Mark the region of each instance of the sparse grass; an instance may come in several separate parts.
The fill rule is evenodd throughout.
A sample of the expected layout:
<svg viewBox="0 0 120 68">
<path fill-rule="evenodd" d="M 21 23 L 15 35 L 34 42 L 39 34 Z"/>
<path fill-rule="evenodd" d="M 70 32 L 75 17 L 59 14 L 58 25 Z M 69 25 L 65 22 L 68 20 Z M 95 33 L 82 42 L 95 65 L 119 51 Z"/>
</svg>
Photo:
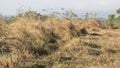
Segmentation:
<svg viewBox="0 0 120 68">
<path fill-rule="evenodd" d="M 63 19 L 55 17 L 52 18 L 48 16 L 43 16 L 38 19 L 36 15 L 35 14 L 34 16 L 35 12 L 32 17 L 27 13 L 28 15 L 24 17 L 19 17 L 15 20 L 8 24 L 1 22 L 0 23 L 0 67 L 3 68 L 74 68 L 112 68 L 118 68 L 120 65 L 120 41 L 119 43 L 120 37 L 120 29 L 108 29 L 109 25 L 105 24 L 102 23 L 96 19 L 92 18 L 87 20 L 87 21 L 79 19 Z"/>
</svg>

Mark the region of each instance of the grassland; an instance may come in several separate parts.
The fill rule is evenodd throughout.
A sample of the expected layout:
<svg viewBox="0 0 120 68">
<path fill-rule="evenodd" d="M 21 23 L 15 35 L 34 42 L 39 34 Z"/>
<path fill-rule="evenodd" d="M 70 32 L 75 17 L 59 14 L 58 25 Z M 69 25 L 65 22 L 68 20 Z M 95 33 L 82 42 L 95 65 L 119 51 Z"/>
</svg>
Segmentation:
<svg viewBox="0 0 120 68">
<path fill-rule="evenodd" d="M 0 68 L 119 68 L 120 66 L 120 41 L 119 43 L 120 37 L 120 30 L 118 26 L 116 29 L 111 28 L 111 26 L 104 22 L 94 18 L 84 19 L 77 19 L 79 18 L 72 19 L 64 18 L 50 17 L 44 16 L 39 19 L 35 19 L 34 15 L 30 17 L 16 17 L 16 19 L 11 19 L 8 21 L 0 20 Z"/>
</svg>

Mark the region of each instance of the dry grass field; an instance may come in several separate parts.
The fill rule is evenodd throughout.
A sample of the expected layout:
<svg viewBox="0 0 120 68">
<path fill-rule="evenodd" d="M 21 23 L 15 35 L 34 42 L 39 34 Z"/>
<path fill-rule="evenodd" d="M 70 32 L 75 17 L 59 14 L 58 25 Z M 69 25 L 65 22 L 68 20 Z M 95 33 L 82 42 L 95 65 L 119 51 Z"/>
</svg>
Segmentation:
<svg viewBox="0 0 120 68">
<path fill-rule="evenodd" d="M 108 25 L 99 21 L 96 19 L 92 18 L 88 20 L 80 19 L 75 19 L 71 20 L 63 18 L 64 19 L 53 18 L 49 18 L 44 21 L 42 20 L 31 19 L 25 18 L 18 18 L 18 19 L 8 24 L 4 23 L 4 21 L 0 21 L 0 68 L 119 68 L 120 66 L 120 30 L 119 28 L 115 29 L 113 29 Z"/>
</svg>

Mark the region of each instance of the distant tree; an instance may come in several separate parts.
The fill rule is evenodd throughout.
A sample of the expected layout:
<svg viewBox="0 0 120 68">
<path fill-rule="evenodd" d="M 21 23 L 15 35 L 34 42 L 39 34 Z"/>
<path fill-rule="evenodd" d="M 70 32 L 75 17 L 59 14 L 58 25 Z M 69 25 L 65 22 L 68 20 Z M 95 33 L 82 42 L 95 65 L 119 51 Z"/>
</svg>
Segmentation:
<svg viewBox="0 0 120 68">
<path fill-rule="evenodd" d="M 71 10 L 69 10 L 65 12 L 64 15 L 65 18 L 70 19 L 77 18 L 78 17 L 77 14 L 76 14 Z"/>
<path fill-rule="evenodd" d="M 120 8 L 116 10 L 117 14 L 120 14 Z"/>
<path fill-rule="evenodd" d="M 120 15 L 120 9 L 120 8 L 116 10 L 117 14 L 119 14 Z M 117 19 L 120 20 L 120 16 L 119 16 L 118 15 Z"/>
<path fill-rule="evenodd" d="M 113 22 L 115 18 L 115 14 L 109 14 L 108 17 L 109 25 L 112 27 L 114 27 L 114 23 Z"/>
<path fill-rule="evenodd" d="M 95 18 L 97 14 L 95 13 L 86 13 L 85 18 L 89 18 L 87 19 L 91 18 Z"/>
<path fill-rule="evenodd" d="M 25 12 L 24 16 L 30 19 L 37 19 L 38 15 L 38 13 L 34 11 L 29 11 Z"/>
<path fill-rule="evenodd" d="M 115 19 L 115 14 L 109 14 L 108 17 L 109 21 L 113 21 L 114 17 Z"/>
</svg>

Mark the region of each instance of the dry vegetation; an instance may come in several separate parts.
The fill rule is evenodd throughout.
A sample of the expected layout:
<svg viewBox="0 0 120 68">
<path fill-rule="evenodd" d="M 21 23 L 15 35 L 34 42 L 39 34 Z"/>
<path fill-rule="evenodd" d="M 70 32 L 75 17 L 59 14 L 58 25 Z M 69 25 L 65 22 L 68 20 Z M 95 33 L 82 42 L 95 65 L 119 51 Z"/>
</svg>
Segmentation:
<svg viewBox="0 0 120 68">
<path fill-rule="evenodd" d="M 107 24 L 103 23 L 100 21 L 94 18 L 87 19 L 71 19 L 52 17 L 50 17 L 43 19 L 48 16 L 44 16 L 39 19 L 35 18 L 33 14 L 31 17 L 17 17 L 8 23 L 4 23 L 7 21 L 1 20 L 0 23 L 0 68 L 119 68 L 120 66 L 120 41 L 119 43 L 120 37 L 120 29 L 113 29 Z"/>
</svg>

